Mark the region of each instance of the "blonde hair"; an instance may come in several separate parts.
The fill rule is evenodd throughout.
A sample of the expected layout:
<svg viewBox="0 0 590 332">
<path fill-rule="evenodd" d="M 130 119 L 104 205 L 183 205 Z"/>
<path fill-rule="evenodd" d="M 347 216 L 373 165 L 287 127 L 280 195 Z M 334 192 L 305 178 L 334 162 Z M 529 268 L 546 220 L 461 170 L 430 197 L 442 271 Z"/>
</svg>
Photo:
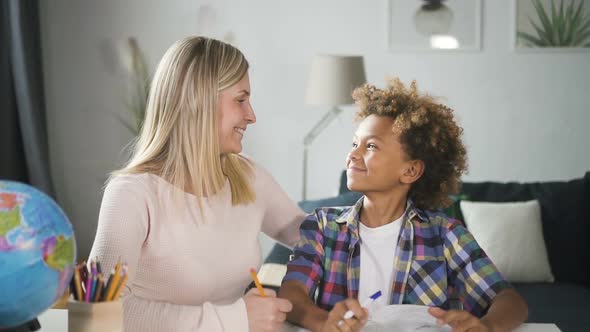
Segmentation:
<svg viewBox="0 0 590 332">
<path fill-rule="evenodd" d="M 147 173 L 155 174 L 184 191 L 189 191 L 199 198 L 198 203 L 201 208 L 201 198 L 215 194 L 224 188 L 226 176 L 231 186 L 232 205 L 248 204 L 256 199 L 249 179 L 252 174 L 252 167 L 247 159 L 236 154 L 221 155 L 218 139 L 217 112 L 219 92 L 237 83 L 247 72 L 249 65 L 243 54 L 235 47 L 214 39 L 203 37 L 190 37 L 174 43 L 164 55 L 155 72 L 148 98 L 145 120 L 134 146 L 133 154 L 125 167 L 112 173 L 113 175 Z"/>
</svg>

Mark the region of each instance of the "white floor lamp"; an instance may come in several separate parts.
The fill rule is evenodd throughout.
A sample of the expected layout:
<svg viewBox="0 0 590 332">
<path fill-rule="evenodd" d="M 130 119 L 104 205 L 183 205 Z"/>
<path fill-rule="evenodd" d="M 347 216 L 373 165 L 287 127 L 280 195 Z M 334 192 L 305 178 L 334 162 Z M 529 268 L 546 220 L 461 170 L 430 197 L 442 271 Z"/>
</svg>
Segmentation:
<svg viewBox="0 0 590 332">
<path fill-rule="evenodd" d="M 312 61 L 307 87 L 306 98 L 306 104 L 311 105 L 324 105 L 332 107 L 313 128 L 308 132 L 304 138 L 303 161 L 303 176 L 302 199 L 307 199 L 307 179 L 308 157 L 308 149 L 317 136 L 337 117 L 341 110 L 338 106 L 352 104 L 353 100 L 351 95 L 353 90 L 366 82 L 366 77 L 363 56 L 316 55 Z"/>
</svg>

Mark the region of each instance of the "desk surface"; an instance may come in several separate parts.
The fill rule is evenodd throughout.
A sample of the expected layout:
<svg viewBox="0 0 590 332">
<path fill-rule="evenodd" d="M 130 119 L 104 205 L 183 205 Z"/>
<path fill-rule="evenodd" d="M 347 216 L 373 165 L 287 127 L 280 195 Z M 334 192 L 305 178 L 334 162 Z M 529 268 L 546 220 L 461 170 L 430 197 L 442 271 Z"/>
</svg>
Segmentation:
<svg viewBox="0 0 590 332">
<path fill-rule="evenodd" d="M 38 319 L 41 325 L 41 332 L 56 332 L 61 331 L 68 332 L 68 311 L 65 309 L 50 309 L 38 317 Z"/>
<path fill-rule="evenodd" d="M 68 332 L 68 323 L 67 325 L 68 314 L 67 310 L 61 309 L 50 309 L 38 317 L 42 327 L 40 331 L 45 332 Z M 524 324 L 514 332 L 561 332 L 555 324 Z M 307 330 L 295 327 L 286 323 L 281 332 L 302 332 Z"/>
</svg>

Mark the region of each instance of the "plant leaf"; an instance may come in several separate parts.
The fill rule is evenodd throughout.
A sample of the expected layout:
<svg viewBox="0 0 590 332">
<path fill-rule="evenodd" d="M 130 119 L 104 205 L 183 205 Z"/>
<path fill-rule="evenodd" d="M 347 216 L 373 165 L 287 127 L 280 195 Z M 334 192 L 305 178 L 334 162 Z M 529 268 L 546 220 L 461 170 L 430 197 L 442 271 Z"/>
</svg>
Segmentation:
<svg viewBox="0 0 590 332">
<path fill-rule="evenodd" d="M 572 1 L 568 6 L 565 16 L 565 29 L 563 43 L 565 45 L 571 45 L 577 24 L 574 18 L 575 1 Z"/>
<path fill-rule="evenodd" d="M 587 34 L 590 29 L 590 16 L 586 16 L 581 23 L 584 24 L 578 28 L 574 33 L 573 39 L 571 44 L 573 45 L 577 45 L 581 42 L 583 42 L 585 38 L 582 38 L 582 36 Z"/>
<path fill-rule="evenodd" d="M 565 28 L 566 20 L 564 16 L 564 10 L 563 6 L 564 2 L 565 1 L 561 0 L 560 3 L 559 13 L 557 17 L 557 19 L 555 23 L 557 27 L 558 45 L 563 45 L 564 41 L 564 32 Z"/>
<path fill-rule="evenodd" d="M 572 43 L 572 46 L 580 46 L 580 44 L 585 43 L 589 36 L 590 38 L 590 31 L 585 31 L 587 32 L 581 33 L 575 37 Z"/>
<path fill-rule="evenodd" d="M 553 37 L 554 33 L 553 28 L 551 22 L 548 17 L 543 6 L 540 2 L 539 0 L 533 0 L 533 4 L 536 10 L 538 16 L 542 25 L 544 30 L 545 38 L 553 42 Z"/>
<path fill-rule="evenodd" d="M 572 25 L 576 25 L 578 24 L 578 20 L 582 17 L 581 15 L 584 1 L 582 0 L 581 0 L 574 16 L 572 19 Z M 572 5 L 573 7 L 573 2 Z"/>
<path fill-rule="evenodd" d="M 554 22 L 556 21 L 557 17 L 556 9 L 554 0 L 551 0 L 551 5 L 550 3 L 551 9 L 551 21 Z"/>
<path fill-rule="evenodd" d="M 580 23 L 580 25 L 579 29 L 577 29 L 576 33 L 582 33 L 589 29 L 590 27 L 590 15 L 588 15 L 584 17 Z"/>
<path fill-rule="evenodd" d="M 131 79 L 133 91 L 131 97 L 127 99 L 126 103 L 128 111 L 132 114 L 135 126 L 132 126 L 128 121 L 124 121 L 127 128 L 131 127 L 134 129 L 131 131 L 137 134 L 142 126 L 145 116 L 146 107 L 151 83 L 151 77 L 149 68 L 144 54 L 135 38 L 128 38 L 128 49 L 130 53 L 132 61 L 132 72 Z"/>
<path fill-rule="evenodd" d="M 540 39 L 544 41 L 544 46 L 553 45 L 551 39 L 550 41 L 550 37 L 548 38 L 543 32 L 540 27 L 531 20 L 531 24 L 536 31 L 538 35 L 539 39 Z"/>
<path fill-rule="evenodd" d="M 546 42 L 531 35 L 523 32 L 519 32 L 517 33 L 518 37 L 528 42 L 534 46 L 541 47 L 545 47 L 549 45 Z"/>
<path fill-rule="evenodd" d="M 575 1 L 573 1 L 568 4 L 566 12 L 566 17 L 571 18 L 572 18 L 573 14 L 574 7 L 575 3 Z"/>
<path fill-rule="evenodd" d="M 136 130 L 133 125 L 132 125 L 119 114 L 112 112 L 113 115 L 118 119 L 120 123 L 132 133 L 135 135 L 139 134 L 138 133 Z"/>
<path fill-rule="evenodd" d="M 559 21 L 554 0 L 551 0 L 551 5 L 550 3 L 551 11 L 551 16 L 550 21 L 552 33 L 551 38 L 552 45 L 556 46 L 559 45 L 559 40 L 558 29 Z"/>
</svg>

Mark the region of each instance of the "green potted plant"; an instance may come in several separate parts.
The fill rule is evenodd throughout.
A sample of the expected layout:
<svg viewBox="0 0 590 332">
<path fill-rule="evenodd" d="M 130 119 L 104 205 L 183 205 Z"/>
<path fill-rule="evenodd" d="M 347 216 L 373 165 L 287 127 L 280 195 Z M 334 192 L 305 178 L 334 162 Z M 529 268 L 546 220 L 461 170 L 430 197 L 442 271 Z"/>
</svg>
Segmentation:
<svg viewBox="0 0 590 332">
<path fill-rule="evenodd" d="M 529 21 L 536 33 L 534 34 L 518 31 L 517 36 L 529 46 L 542 47 L 590 47 L 590 15 L 585 15 L 583 10 L 584 0 L 577 1 L 573 0 L 564 8 L 564 0 L 558 0 L 559 4 L 558 6 L 554 0 L 551 0 L 551 8 L 546 9 L 543 5 L 540 0 L 532 0 L 537 16 L 537 21 L 529 17 Z"/>
<path fill-rule="evenodd" d="M 144 120 L 146 107 L 151 83 L 151 74 L 144 54 L 135 38 L 131 37 L 127 39 L 128 65 L 130 73 L 131 89 L 131 94 L 125 99 L 125 107 L 130 115 L 131 121 L 125 118 L 119 114 L 115 113 L 115 115 L 126 128 L 136 136 L 138 135 Z"/>
</svg>

